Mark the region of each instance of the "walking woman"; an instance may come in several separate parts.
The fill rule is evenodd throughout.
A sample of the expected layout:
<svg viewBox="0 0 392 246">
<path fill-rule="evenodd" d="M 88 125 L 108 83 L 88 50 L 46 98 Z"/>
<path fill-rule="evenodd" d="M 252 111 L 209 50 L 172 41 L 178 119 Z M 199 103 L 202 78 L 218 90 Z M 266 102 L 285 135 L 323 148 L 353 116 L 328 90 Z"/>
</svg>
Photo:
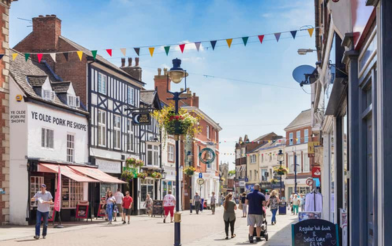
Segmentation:
<svg viewBox="0 0 392 246">
<path fill-rule="evenodd" d="M 108 191 L 107 193 L 106 200 L 106 212 L 109 220 L 109 224 L 112 224 L 113 212 L 114 204 L 116 200 L 112 193 L 112 191 Z"/>
<path fill-rule="evenodd" d="M 293 200 L 293 211 L 294 215 L 297 215 L 298 214 L 298 210 L 300 203 L 300 201 L 297 194 L 295 194 Z"/>
<path fill-rule="evenodd" d="M 244 192 L 241 196 L 241 200 L 243 215 L 242 217 L 245 218 L 247 217 L 247 207 L 248 205 L 246 203 L 246 193 Z"/>
<path fill-rule="evenodd" d="M 232 193 L 230 193 L 226 196 L 225 201 L 223 207 L 224 205 L 224 214 L 223 216 L 225 224 L 225 228 L 226 238 L 224 239 L 228 239 L 228 230 L 230 225 L 231 233 L 231 238 L 233 238 L 237 235 L 234 234 L 234 229 L 236 217 L 235 210 L 237 210 L 237 206 L 235 202 L 231 199 L 233 199 L 233 197 Z"/>
<path fill-rule="evenodd" d="M 146 213 L 150 216 L 151 216 L 152 210 L 153 200 L 151 199 L 149 194 L 147 194 L 146 197 L 146 199 L 144 204 L 146 208 Z"/>
<path fill-rule="evenodd" d="M 270 205 L 270 207 L 272 214 L 271 225 L 277 224 L 276 223 L 276 215 L 279 205 L 280 200 L 277 195 L 277 193 L 274 189 L 271 193 L 269 200 L 267 202 L 267 206 Z"/>
</svg>

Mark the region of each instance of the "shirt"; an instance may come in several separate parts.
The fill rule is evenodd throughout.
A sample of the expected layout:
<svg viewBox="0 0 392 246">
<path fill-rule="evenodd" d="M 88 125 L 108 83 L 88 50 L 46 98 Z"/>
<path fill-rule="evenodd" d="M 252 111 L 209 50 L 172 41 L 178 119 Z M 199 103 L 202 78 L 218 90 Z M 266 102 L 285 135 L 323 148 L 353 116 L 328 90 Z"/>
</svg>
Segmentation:
<svg viewBox="0 0 392 246">
<path fill-rule="evenodd" d="M 270 205 L 271 209 L 278 209 L 278 200 L 276 196 L 273 196 L 269 198 Z"/>
<path fill-rule="evenodd" d="M 37 192 L 34 197 L 38 204 L 37 210 L 41 212 L 49 212 L 50 210 L 50 204 L 45 204 L 41 202 L 47 201 L 51 201 L 53 198 L 50 192 L 49 191 L 45 191 L 45 193 L 43 193 L 40 191 L 41 192 Z"/>
<path fill-rule="evenodd" d="M 214 205 L 216 203 L 216 199 L 214 194 L 211 198 L 211 205 Z"/>
<path fill-rule="evenodd" d="M 293 199 L 293 205 L 299 205 L 299 202 L 298 204 L 299 200 L 299 199 L 295 197 Z"/>
<path fill-rule="evenodd" d="M 263 201 L 265 201 L 266 200 L 264 195 L 260 192 L 258 190 L 254 190 L 253 192 L 248 194 L 246 198 L 248 201 L 249 208 L 248 210 L 248 214 L 264 215 L 263 208 Z"/>
<path fill-rule="evenodd" d="M 163 205 L 164 207 L 175 206 L 175 202 L 176 202 L 175 198 L 172 194 L 169 194 L 165 195 L 165 196 L 163 200 Z"/>
<path fill-rule="evenodd" d="M 114 196 L 116 200 L 116 204 L 122 204 L 122 203 L 124 196 L 122 192 L 118 191 L 114 194 Z"/>
<path fill-rule="evenodd" d="M 246 196 L 242 196 L 241 198 L 241 202 L 245 205 L 246 200 Z"/>
<path fill-rule="evenodd" d="M 110 197 L 106 199 L 106 204 L 113 204 L 114 200 L 115 202 L 115 197 L 113 196 Z"/>
<path fill-rule="evenodd" d="M 129 197 L 125 196 L 122 201 L 122 205 L 125 209 L 129 209 L 130 206 L 133 201 L 133 199 L 130 195 Z"/>
<path fill-rule="evenodd" d="M 194 198 L 194 202 L 200 202 L 201 200 L 200 196 L 199 195 L 195 195 Z"/>
<path fill-rule="evenodd" d="M 223 217 L 225 221 L 232 221 L 236 219 L 235 215 L 235 211 L 234 209 L 236 205 L 236 203 L 235 202 L 231 200 L 232 201 L 228 201 L 225 209 Z"/>
<path fill-rule="evenodd" d="M 315 199 L 313 193 L 310 193 L 306 195 L 305 200 L 305 211 L 309 212 L 314 211 L 321 212 L 322 210 L 323 203 L 322 199 L 322 195 L 320 193 L 316 193 Z M 316 208 L 313 206 L 316 205 Z"/>
</svg>

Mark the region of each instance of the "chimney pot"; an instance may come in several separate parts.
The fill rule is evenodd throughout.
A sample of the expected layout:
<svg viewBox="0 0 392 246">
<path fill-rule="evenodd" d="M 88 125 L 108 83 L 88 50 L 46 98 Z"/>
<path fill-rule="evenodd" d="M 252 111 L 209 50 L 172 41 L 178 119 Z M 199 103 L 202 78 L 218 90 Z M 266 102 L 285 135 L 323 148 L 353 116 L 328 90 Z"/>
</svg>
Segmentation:
<svg viewBox="0 0 392 246">
<path fill-rule="evenodd" d="M 50 15 L 46 15 L 46 17 L 50 17 Z"/>
<path fill-rule="evenodd" d="M 121 58 L 121 67 L 125 67 L 125 58 Z"/>
<path fill-rule="evenodd" d="M 132 59 L 130 56 L 128 59 L 128 66 L 131 67 L 132 65 Z"/>
<path fill-rule="evenodd" d="M 160 68 L 158 68 L 158 76 L 161 76 L 161 73 L 162 69 Z"/>
<path fill-rule="evenodd" d="M 139 65 L 139 57 L 136 57 L 135 60 L 135 64 L 136 62 L 135 66 L 138 67 Z"/>
<path fill-rule="evenodd" d="M 166 77 L 167 73 L 167 68 L 164 68 L 164 74 Z"/>
<path fill-rule="evenodd" d="M 196 95 L 196 93 L 193 93 L 194 98 Z"/>
<path fill-rule="evenodd" d="M 45 17 L 43 15 L 39 15 L 39 17 Z"/>
<path fill-rule="evenodd" d="M 56 15 L 54 14 L 50 15 L 53 17 L 56 17 Z"/>
</svg>

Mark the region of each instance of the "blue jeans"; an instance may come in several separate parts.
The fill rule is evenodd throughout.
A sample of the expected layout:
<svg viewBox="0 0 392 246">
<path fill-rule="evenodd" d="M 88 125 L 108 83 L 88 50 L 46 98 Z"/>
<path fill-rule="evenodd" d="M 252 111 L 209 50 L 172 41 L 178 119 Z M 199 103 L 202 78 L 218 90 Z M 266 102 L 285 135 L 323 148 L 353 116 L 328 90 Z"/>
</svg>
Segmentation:
<svg viewBox="0 0 392 246">
<path fill-rule="evenodd" d="M 271 209 L 272 215 L 271 223 L 272 222 L 276 222 L 276 214 L 278 209 Z"/>
<path fill-rule="evenodd" d="M 106 211 L 106 212 L 108 216 L 108 218 L 110 222 L 112 221 L 113 213 L 113 204 L 107 204 Z"/>
<path fill-rule="evenodd" d="M 43 234 L 41 235 L 46 236 L 47 234 L 48 218 L 49 212 L 41 212 L 37 210 L 36 221 L 35 234 L 36 236 L 40 236 L 40 230 L 41 222 L 41 218 L 43 218 Z"/>
</svg>

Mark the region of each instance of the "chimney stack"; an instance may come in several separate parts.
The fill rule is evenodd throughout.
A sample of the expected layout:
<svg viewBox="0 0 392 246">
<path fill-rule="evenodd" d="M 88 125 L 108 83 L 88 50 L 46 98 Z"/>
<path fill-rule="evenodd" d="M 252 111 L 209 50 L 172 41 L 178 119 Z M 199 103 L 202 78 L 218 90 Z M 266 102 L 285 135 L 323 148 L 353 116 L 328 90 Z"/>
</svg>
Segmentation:
<svg viewBox="0 0 392 246">
<path fill-rule="evenodd" d="M 135 60 L 135 64 L 136 62 L 135 67 L 139 67 L 139 57 L 136 57 Z"/>
<path fill-rule="evenodd" d="M 32 34 L 34 42 L 31 48 L 33 50 L 44 52 L 49 51 L 57 51 L 58 47 L 58 40 L 61 35 L 61 20 L 56 17 L 56 15 L 47 15 L 45 16 L 41 15 L 32 19 L 33 25 L 33 30 Z"/>
<path fill-rule="evenodd" d="M 132 59 L 130 56 L 128 59 L 128 67 L 132 67 Z"/>
<path fill-rule="evenodd" d="M 121 67 L 124 67 L 125 65 L 125 58 L 121 58 Z"/>
<path fill-rule="evenodd" d="M 130 56 L 128 59 L 128 66 L 125 66 L 121 67 L 121 69 L 132 77 L 137 80 L 142 81 L 142 69 L 140 67 L 136 66 L 132 66 L 132 59 Z M 139 58 L 135 58 L 136 63 L 138 66 L 139 62 Z"/>
</svg>

